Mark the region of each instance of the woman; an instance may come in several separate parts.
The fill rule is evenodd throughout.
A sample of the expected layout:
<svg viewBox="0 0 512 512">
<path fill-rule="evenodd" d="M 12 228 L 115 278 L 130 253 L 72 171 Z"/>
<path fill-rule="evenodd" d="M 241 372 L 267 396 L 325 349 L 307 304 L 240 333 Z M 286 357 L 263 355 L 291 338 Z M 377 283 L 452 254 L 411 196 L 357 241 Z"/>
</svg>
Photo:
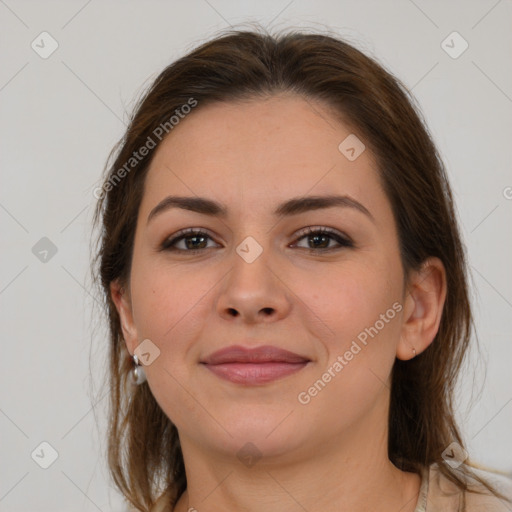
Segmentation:
<svg viewBox="0 0 512 512">
<path fill-rule="evenodd" d="M 99 279 L 109 308 L 111 401 L 108 462 L 116 484 L 137 511 L 281 510 L 394 511 L 510 510 L 512 481 L 471 467 L 454 417 L 452 399 L 454 383 L 468 346 L 472 324 L 466 277 L 466 262 L 445 170 L 431 139 L 403 86 L 377 63 L 343 41 L 331 36 L 293 32 L 274 37 L 266 33 L 233 31 L 202 45 L 164 70 L 140 102 L 97 196 L 96 220 L 103 228 L 97 254 Z"/>
</svg>

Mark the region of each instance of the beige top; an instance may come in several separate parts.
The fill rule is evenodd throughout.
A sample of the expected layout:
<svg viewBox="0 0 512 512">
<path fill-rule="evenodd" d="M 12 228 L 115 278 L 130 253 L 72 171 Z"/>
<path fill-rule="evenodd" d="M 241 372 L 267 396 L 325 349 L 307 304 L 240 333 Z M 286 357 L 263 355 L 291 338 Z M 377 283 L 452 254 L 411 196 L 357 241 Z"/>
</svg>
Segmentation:
<svg viewBox="0 0 512 512">
<path fill-rule="evenodd" d="M 424 470 L 418 501 L 414 512 L 456 512 L 462 509 L 462 491 L 439 471 L 438 464 L 432 464 L 428 470 Z M 466 491 L 466 512 L 512 512 L 512 502 L 508 503 L 491 494 L 478 481 L 471 479 L 468 483 L 471 489 L 477 488 L 478 490 L 485 491 L 486 495 Z M 490 483 L 500 492 L 512 501 L 512 479 L 500 474 L 471 467 L 470 469 L 478 476 Z"/>
<path fill-rule="evenodd" d="M 456 486 L 439 472 L 437 464 L 432 464 L 429 468 L 424 470 L 418 500 L 414 512 L 457 512 L 462 503 L 462 493 Z M 512 512 L 512 503 L 508 503 L 490 494 L 484 495 L 466 492 L 466 512 Z M 472 471 L 492 484 L 505 496 L 512 500 L 512 479 L 500 474 L 471 467 Z M 165 493 L 156 502 L 150 512 L 172 512 L 166 508 L 167 502 Z M 475 480 L 474 485 L 478 486 L 478 490 L 487 490 Z"/>
</svg>

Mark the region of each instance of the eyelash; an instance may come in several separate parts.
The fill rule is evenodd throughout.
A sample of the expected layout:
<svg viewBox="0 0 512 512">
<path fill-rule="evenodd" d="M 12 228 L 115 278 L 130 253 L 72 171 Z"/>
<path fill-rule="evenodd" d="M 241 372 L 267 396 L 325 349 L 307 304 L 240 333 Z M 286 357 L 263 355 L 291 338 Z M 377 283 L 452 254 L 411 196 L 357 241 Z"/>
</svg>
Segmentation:
<svg viewBox="0 0 512 512">
<path fill-rule="evenodd" d="M 328 236 L 340 244 L 339 247 L 334 247 L 317 249 L 311 248 L 301 248 L 312 253 L 325 252 L 330 252 L 334 250 L 338 250 L 344 248 L 354 248 L 354 243 L 347 237 L 342 235 L 336 231 L 322 227 L 308 227 L 302 230 L 297 240 L 298 240 L 315 235 Z M 184 239 L 195 237 L 206 237 L 211 239 L 210 235 L 203 231 L 192 228 L 189 228 L 178 232 L 174 237 L 164 240 L 159 249 L 163 251 L 182 252 L 187 252 L 193 254 L 203 252 L 208 249 L 177 249 L 171 246 Z"/>
</svg>

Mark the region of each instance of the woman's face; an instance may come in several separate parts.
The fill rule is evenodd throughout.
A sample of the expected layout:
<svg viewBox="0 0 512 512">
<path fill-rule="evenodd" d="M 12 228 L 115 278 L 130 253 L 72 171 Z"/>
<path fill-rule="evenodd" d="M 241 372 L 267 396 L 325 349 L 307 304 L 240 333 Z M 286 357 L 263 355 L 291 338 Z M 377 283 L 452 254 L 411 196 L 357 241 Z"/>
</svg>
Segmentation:
<svg viewBox="0 0 512 512">
<path fill-rule="evenodd" d="M 290 94 L 236 103 L 220 103 L 198 108 L 173 129 L 156 151 L 147 176 L 137 224 L 130 281 L 122 318 L 125 340 L 132 355 L 143 340 L 148 382 L 156 401 L 178 428 L 181 440 L 224 454 L 262 453 L 268 456 L 308 456 L 331 440 L 339 445 L 352 432 L 380 433 L 386 424 L 391 370 L 396 357 L 403 324 L 403 276 L 396 229 L 389 201 L 381 186 L 373 156 L 351 134 L 351 130 L 333 118 L 323 106 Z M 270 345 L 299 355 L 295 362 L 239 363 L 204 364 L 214 352 L 234 345 L 250 348 Z M 209 202 L 200 211 L 164 204 L 169 195 Z M 338 196 L 344 198 L 326 208 L 306 200 Z M 184 228 L 201 233 L 172 241 Z M 314 233 L 320 228 L 330 233 Z"/>
</svg>

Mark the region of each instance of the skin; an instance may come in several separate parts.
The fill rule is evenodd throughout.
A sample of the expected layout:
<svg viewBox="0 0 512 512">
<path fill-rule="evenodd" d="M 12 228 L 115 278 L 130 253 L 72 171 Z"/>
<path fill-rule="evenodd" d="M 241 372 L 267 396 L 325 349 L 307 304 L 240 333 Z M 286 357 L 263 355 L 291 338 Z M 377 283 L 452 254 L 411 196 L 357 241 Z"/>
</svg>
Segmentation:
<svg viewBox="0 0 512 512">
<path fill-rule="evenodd" d="M 130 281 L 125 286 L 114 281 L 110 289 L 119 312 L 127 348 L 131 355 L 144 338 L 156 345 L 161 353 L 145 370 L 153 396 L 178 429 L 185 463 L 188 486 L 174 510 L 223 511 L 229 510 L 262 511 L 414 511 L 421 477 L 398 469 L 388 460 L 387 447 L 390 378 L 395 357 L 406 361 L 427 348 L 437 332 L 446 294 L 445 269 L 439 260 L 431 257 L 419 271 L 410 274 L 405 287 L 392 208 L 381 186 L 374 159 L 368 148 L 352 163 L 337 148 L 352 130 L 334 118 L 327 106 L 289 93 L 234 103 L 218 103 L 198 108 L 177 125 L 156 151 L 147 176 L 137 224 Z M 312 361 L 297 373 L 260 386 L 245 386 L 222 380 L 199 363 L 206 355 L 234 343 L 254 347 L 268 343 L 308 357 Z M 373 325 L 396 302 L 403 307 L 307 405 L 298 402 L 298 394 L 309 389 L 365 329 Z M 373 219 L 353 207 L 331 207 L 278 218 L 272 215 L 275 206 L 294 196 L 345 194 L 366 206 Z M 170 194 L 206 197 L 224 203 L 229 212 L 225 220 L 174 207 L 147 221 L 150 210 Z M 351 238 L 356 246 L 325 251 L 300 231 L 307 226 L 332 228 Z M 211 238 L 176 242 L 183 252 L 159 251 L 160 244 L 184 227 L 205 230 Z M 248 235 L 254 238 L 264 251 L 250 264 L 235 249 Z M 250 467 L 239 460 L 236 453 L 250 441 L 262 456 Z M 321 247 L 340 247 L 334 238 L 319 241 Z M 197 245 L 204 252 L 184 253 Z"/>
</svg>

